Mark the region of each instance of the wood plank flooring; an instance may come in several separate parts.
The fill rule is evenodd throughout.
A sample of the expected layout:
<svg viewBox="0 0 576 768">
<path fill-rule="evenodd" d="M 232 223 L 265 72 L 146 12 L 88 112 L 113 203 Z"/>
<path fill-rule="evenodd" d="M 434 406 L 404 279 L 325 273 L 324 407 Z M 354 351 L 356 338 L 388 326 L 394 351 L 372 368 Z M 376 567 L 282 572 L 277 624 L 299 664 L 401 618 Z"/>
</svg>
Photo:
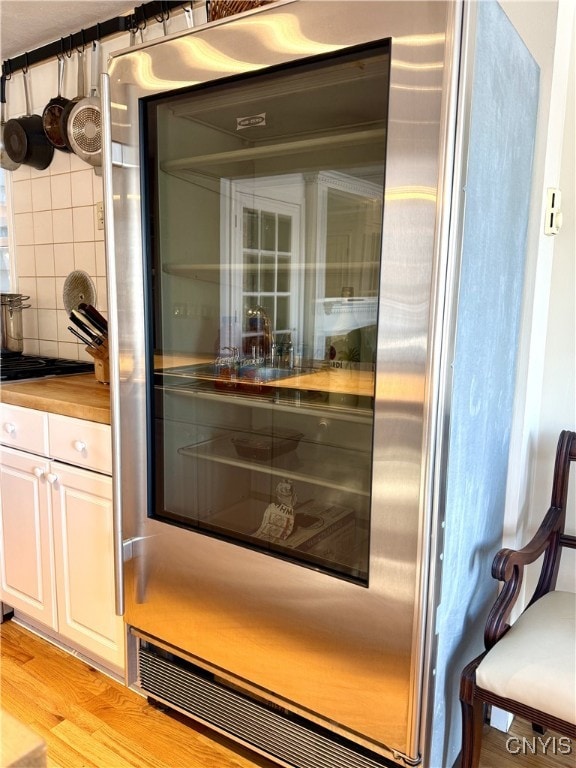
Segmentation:
<svg viewBox="0 0 576 768">
<path fill-rule="evenodd" d="M 273 768 L 274 764 L 184 717 L 168 715 L 149 705 L 145 699 L 80 660 L 31 633 L 11 620 L 0 625 L 0 642 L 1 654 L 0 701 L 2 708 L 27 725 L 47 742 L 49 768 Z M 509 735 L 486 728 L 480 768 L 573 768 L 576 764 L 576 744 L 571 755 L 545 755 L 540 747 L 535 754 L 527 754 L 525 749 L 514 755 L 524 736 L 532 742 L 533 735 L 527 723 L 515 723 Z M 507 751 L 506 741 L 516 735 L 520 740 L 511 742 Z"/>
</svg>

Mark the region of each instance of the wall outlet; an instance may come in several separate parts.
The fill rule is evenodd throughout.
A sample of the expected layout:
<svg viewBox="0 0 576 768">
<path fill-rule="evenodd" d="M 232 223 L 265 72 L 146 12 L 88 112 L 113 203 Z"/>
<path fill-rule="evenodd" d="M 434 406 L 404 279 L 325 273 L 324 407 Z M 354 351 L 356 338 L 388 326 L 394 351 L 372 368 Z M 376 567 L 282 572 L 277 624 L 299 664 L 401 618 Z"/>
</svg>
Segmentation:
<svg viewBox="0 0 576 768">
<path fill-rule="evenodd" d="M 104 207 L 103 202 L 98 202 L 96 205 L 96 218 L 97 230 L 104 230 Z"/>
</svg>

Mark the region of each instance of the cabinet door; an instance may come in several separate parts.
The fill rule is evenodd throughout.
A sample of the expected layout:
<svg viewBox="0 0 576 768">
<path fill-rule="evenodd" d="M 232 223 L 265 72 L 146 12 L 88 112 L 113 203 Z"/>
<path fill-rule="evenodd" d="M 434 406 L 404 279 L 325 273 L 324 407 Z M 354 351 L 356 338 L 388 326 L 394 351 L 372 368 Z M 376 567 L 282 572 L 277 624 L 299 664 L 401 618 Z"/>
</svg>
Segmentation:
<svg viewBox="0 0 576 768">
<path fill-rule="evenodd" d="M 46 480 L 49 470 L 49 462 L 37 456 L 9 449 L 1 449 L 0 454 L 0 537 L 1 559 L 1 597 L 5 603 L 53 629 L 57 628 L 50 494 L 49 486 Z"/>
<path fill-rule="evenodd" d="M 59 625 L 59 633 L 87 651 L 120 668 L 124 667 L 124 627 L 122 618 L 115 615 L 115 601 L 113 551 L 112 479 L 89 471 L 53 462 L 50 468 L 54 477 L 52 501 L 54 513 L 54 529 Z"/>
</svg>

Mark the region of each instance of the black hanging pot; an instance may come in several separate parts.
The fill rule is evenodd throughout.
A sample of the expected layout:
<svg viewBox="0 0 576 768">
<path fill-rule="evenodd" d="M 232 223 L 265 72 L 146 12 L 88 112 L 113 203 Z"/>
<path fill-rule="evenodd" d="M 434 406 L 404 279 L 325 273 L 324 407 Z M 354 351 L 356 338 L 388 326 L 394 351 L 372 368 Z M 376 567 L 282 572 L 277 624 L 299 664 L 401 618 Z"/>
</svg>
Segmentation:
<svg viewBox="0 0 576 768">
<path fill-rule="evenodd" d="M 4 127 L 4 141 L 7 154 L 13 162 L 29 165 L 38 170 L 44 170 L 50 165 L 54 152 L 54 148 L 49 142 L 45 134 L 41 115 L 31 114 L 28 84 L 28 69 L 23 69 L 26 105 L 26 115 L 21 117 L 8 120 Z"/>
<path fill-rule="evenodd" d="M 5 148 L 4 136 L 5 120 L 5 93 L 6 79 L 3 74 L 1 77 L 0 124 L 1 129 L 0 148 L 0 167 L 7 171 L 12 171 L 16 170 L 20 167 L 20 163 L 13 161 L 8 155 Z"/>
<path fill-rule="evenodd" d="M 46 136 L 50 144 L 56 149 L 68 152 L 70 151 L 66 145 L 61 127 L 61 116 L 64 109 L 68 104 L 70 100 L 62 96 L 62 89 L 64 74 L 64 65 L 65 61 L 63 56 L 58 56 L 58 95 L 52 98 L 43 111 L 42 118 L 43 128 Z"/>
</svg>

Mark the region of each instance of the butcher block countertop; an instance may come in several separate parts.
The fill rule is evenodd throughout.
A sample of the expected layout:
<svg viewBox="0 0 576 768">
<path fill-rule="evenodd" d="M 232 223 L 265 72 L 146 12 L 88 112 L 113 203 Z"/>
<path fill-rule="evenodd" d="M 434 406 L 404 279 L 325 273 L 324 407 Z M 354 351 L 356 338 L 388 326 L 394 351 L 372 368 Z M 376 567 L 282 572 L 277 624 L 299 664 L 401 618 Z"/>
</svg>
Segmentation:
<svg viewBox="0 0 576 768">
<path fill-rule="evenodd" d="M 4 403 L 87 420 L 110 425 L 110 386 L 98 382 L 92 373 L 88 373 L 3 383 L 0 387 L 0 401 Z"/>
</svg>

